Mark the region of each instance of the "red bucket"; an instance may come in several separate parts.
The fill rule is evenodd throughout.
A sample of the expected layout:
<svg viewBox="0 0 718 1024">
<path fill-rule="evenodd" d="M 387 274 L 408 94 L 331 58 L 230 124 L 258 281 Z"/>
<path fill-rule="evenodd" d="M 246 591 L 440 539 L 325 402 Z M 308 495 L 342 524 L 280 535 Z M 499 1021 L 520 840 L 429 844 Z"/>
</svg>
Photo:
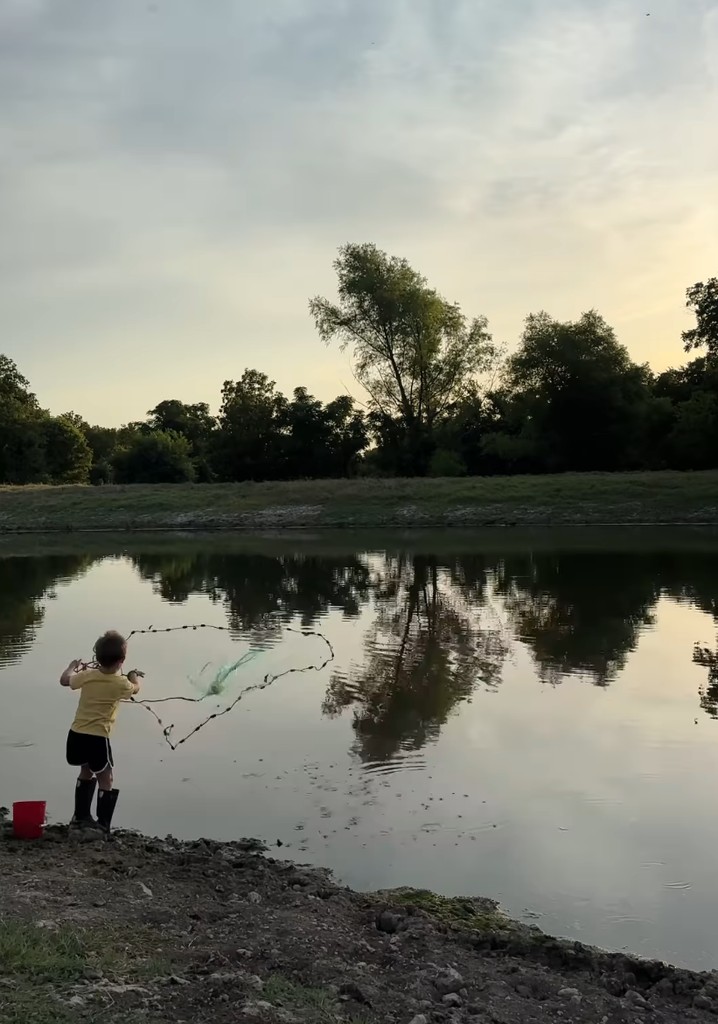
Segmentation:
<svg viewBox="0 0 718 1024">
<path fill-rule="evenodd" d="M 14 834 L 17 838 L 30 840 L 42 837 L 45 822 L 46 812 L 46 801 L 24 801 L 13 803 L 13 828 Z"/>
</svg>

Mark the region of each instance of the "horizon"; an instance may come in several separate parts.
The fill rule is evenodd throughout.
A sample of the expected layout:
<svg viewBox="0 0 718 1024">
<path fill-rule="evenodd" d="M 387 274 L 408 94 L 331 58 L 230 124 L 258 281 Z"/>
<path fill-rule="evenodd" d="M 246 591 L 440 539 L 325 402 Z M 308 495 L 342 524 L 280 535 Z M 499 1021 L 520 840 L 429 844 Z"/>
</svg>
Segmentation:
<svg viewBox="0 0 718 1024">
<path fill-rule="evenodd" d="M 361 398 L 347 356 L 320 343 L 307 307 L 312 295 L 336 295 L 333 258 L 346 241 L 369 241 L 408 262 L 469 317 L 486 314 L 493 338 L 513 351 L 527 314 L 544 309 L 563 322 L 597 308 L 635 361 L 658 371 L 687 362 L 680 334 L 694 322 L 685 307 L 685 289 L 716 274 L 718 138 L 711 130 L 718 98 L 718 2 L 693 0 L 689 11 L 677 0 L 606 0 L 597 11 L 591 0 L 515 0 L 509 11 L 485 0 L 275 0 L 271 12 L 228 0 L 201 8 L 190 0 L 125 0 L 122 8 L 94 0 L 7 0 L 0 13 L 4 164 L 0 350 L 15 360 L 43 407 L 110 427 L 138 419 L 164 398 L 206 403 L 216 412 L 222 383 L 250 367 L 267 374 L 287 396 L 300 385 L 325 402 L 345 392 Z M 109 401 L 102 381 L 121 366 L 120 399 Z"/>
</svg>

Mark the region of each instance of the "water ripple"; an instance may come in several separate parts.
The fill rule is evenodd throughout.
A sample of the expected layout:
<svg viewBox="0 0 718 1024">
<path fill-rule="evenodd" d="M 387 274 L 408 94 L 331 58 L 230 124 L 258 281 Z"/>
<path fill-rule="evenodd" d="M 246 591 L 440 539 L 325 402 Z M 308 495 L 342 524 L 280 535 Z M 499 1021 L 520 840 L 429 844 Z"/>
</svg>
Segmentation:
<svg viewBox="0 0 718 1024">
<path fill-rule="evenodd" d="M 390 775 L 405 771 L 416 772 L 425 771 L 427 767 L 426 760 L 420 753 L 399 753 L 389 760 L 364 762 L 361 769 L 367 775 Z"/>
</svg>

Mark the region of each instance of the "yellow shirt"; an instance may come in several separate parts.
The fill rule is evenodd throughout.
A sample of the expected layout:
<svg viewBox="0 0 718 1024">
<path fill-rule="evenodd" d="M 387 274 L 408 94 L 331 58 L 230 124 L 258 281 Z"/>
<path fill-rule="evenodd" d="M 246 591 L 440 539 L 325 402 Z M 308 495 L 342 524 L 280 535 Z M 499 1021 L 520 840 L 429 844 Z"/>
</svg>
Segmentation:
<svg viewBox="0 0 718 1024">
<path fill-rule="evenodd" d="M 80 690 L 80 697 L 75 718 L 71 727 L 74 732 L 104 737 L 109 737 L 116 719 L 120 702 L 133 694 L 134 690 L 133 686 L 126 677 L 119 673 L 105 673 L 97 669 L 88 669 L 72 675 L 70 683 L 71 690 Z"/>
</svg>

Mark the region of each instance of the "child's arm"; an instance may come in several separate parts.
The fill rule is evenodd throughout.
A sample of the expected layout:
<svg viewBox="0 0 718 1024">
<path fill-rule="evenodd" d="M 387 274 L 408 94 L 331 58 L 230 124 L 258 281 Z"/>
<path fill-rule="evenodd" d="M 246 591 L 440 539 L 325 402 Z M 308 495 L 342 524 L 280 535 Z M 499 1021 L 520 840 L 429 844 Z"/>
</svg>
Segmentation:
<svg viewBox="0 0 718 1024">
<path fill-rule="evenodd" d="M 140 670 L 131 670 L 127 676 L 128 681 L 133 685 L 133 695 L 139 694 L 140 689 L 140 679 L 144 678 L 144 672 Z"/>
<path fill-rule="evenodd" d="M 64 687 L 69 687 L 71 684 L 71 679 L 73 675 L 79 671 L 82 665 L 82 660 L 76 659 L 71 661 L 67 668 L 62 672 L 60 679 L 60 685 Z"/>
</svg>

